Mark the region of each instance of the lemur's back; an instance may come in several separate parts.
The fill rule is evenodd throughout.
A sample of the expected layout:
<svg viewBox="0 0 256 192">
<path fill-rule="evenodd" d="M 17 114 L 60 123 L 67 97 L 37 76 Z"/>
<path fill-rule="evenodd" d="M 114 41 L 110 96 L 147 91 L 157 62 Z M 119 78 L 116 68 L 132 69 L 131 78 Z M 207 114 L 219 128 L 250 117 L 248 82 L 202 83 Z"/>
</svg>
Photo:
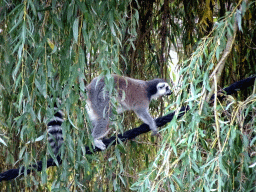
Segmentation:
<svg viewBox="0 0 256 192">
<path fill-rule="evenodd" d="M 120 104 L 128 110 L 133 110 L 139 108 L 143 106 L 148 105 L 149 101 L 149 99 L 147 99 L 146 86 L 146 82 L 141 80 L 133 79 L 128 77 L 124 77 L 116 75 L 113 75 L 115 84 L 115 88 L 118 92 L 119 94 L 117 99 Z M 98 82 L 98 77 L 97 77 L 92 80 L 92 81 L 87 87 L 89 100 L 92 102 L 93 108 L 99 108 L 99 104 L 101 103 L 102 107 L 106 105 L 109 101 L 109 96 L 106 90 L 104 93 L 104 87 L 105 85 L 104 78 L 101 78 Z M 99 113 L 102 113 L 102 110 L 100 110 Z M 144 99 L 141 98 L 146 98 Z"/>
<path fill-rule="evenodd" d="M 146 86 L 146 82 L 141 80 L 134 79 L 127 77 L 122 77 L 115 75 L 113 75 L 116 83 L 115 86 L 119 93 L 119 97 L 117 98 L 120 104 L 123 105 L 130 106 L 126 108 L 128 109 L 126 110 L 133 110 L 139 108 L 148 104 L 149 102 L 148 98 L 147 100 Z"/>
</svg>

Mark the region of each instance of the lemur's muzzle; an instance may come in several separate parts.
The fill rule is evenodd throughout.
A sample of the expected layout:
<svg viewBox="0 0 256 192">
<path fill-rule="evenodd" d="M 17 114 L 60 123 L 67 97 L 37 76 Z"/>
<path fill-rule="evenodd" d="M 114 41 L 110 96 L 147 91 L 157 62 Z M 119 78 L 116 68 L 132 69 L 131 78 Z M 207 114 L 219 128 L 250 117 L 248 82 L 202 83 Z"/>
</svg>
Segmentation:
<svg viewBox="0 0 256 192">
<path fill-rule="evenodd" d="M 172 92 L 169 87 L 168 85 L 166 88 L 166 95 L 171 95 L 172 93 Z"/>
</svg>

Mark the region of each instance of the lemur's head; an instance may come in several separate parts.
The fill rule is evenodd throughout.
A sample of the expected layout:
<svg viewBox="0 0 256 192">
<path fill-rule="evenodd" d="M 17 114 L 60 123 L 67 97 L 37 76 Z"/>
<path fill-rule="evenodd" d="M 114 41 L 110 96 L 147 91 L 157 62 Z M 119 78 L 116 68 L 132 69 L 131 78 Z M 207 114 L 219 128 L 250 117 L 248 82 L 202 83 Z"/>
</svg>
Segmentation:
<svg viewBox="0 0 256 192">
<path fill-rule="evenodd" d="M 151 101 L 151 99 L 155 99 L 161 96 L 167 95 L 171 95 L 172 93 L 170 86 L 165 80 L 161 79 L 153 79 L 155 80 L 147 81 L 148 88 L 147 86 L 148 97 Z"/>
</svg>

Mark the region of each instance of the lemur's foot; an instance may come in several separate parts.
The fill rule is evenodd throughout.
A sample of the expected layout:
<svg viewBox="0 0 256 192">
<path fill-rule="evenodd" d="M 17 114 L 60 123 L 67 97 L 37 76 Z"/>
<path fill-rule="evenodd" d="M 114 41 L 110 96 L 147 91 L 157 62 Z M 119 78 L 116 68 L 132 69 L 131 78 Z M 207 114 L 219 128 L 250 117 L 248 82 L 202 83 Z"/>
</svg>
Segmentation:
<svg viewBox="0 0 256 192">
<path fill-rule="evenodd" d="M 160 135 L 158 131 L 156 130 L 152 130 L 152 136 L 159 136 Z"/>
<path fill-rule="evenodd" d="M 102 151 L 106 149 L 106 145 L 104 144 L 102 140 L 96 139 L 94 139 L 94 143 L 95 147 L 96 147 L 102 150 Z"/>
</svg>

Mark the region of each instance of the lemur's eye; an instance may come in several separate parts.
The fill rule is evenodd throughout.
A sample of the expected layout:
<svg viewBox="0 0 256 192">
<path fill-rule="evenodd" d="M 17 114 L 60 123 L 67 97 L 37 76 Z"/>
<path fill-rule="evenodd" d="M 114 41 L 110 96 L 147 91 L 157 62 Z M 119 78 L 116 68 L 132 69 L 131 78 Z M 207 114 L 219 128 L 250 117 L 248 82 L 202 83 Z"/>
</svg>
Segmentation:
<svg viewBox="0 0 256 192">
<path fill-rule="evenodd" d="M 163 85 L 158 88 L 162 89 L 166 86 L 164 85 Z"/>
</svg>

